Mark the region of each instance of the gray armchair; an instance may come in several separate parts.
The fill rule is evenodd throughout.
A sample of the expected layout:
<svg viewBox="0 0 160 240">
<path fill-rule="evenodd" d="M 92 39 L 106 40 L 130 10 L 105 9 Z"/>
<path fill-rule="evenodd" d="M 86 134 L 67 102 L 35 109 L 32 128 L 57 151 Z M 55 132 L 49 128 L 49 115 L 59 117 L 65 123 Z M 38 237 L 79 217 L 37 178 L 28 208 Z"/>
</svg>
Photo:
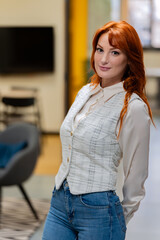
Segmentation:
<svg viewBox="0 0 160 240">
<path fill-rule="evenodd" d="M 39 219 L 37 214 L 24 188 L 21 184 L 30 177 L 33 171 L 37 161 L 39 155 L 40 149 L 40 138 L 38 129 L 34 126 L 28 123 L 23 123 L 18 122 L 20 123 L 15 123 L 6 128 L 5 130 L 0 133 L 0 143 L 11 144 L 13 144 L 24 141 L 27 142 L 27 146 L 23 149 L 15 154 L 9 162 L 5 168 L 1 168 L 0 171 L 0 202 L 1 204 L 2 194 L 2 187 L 6 186 L 17 185 L 19 188 L 30 207 L 36 219 Z"/>
</svg>

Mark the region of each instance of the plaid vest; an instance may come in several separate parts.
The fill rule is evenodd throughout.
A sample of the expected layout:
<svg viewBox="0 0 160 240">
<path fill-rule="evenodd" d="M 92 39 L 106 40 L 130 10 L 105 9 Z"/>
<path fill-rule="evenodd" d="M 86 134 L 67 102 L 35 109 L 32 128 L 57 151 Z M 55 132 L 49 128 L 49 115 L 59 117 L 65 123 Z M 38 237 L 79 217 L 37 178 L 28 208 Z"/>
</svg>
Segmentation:
<svg viewBox="0 0 160 240">
<path fill-rule="evenodd" d="M 84 119 L 79 122 L 77 127 L 73 130 L 72 128 L 74 119 L 77 114 L 87 101 L 92 93 L 92 86 L 87 83 L 79 92 L 76 98 L 62 124 L 60 130 L 60 134 L 62 146 L 62 163 L 55 179 L 56 189 L 59 189 L 64 179 L 67 179 L 71 194 L 81 194 L 111 190 L 115 190 L 117 178 L 117 168 L 122 157 L 122 153 L 117 138 L 116 129 L 122 107 L 124 102 L 125 92 L 117 93 L 100 107 L 87 115 Z"/>
</svg>

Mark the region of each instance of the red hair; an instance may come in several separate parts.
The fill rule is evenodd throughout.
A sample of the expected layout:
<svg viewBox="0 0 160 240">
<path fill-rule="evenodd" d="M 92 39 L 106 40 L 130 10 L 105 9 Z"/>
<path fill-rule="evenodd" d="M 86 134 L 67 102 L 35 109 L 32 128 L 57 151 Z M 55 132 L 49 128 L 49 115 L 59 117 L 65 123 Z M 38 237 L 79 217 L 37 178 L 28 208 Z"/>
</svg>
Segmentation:
<svg viewBox="0 0 160 240">
<path fill-rule="evenodd" d="M 120 126 L 118 136 L 118 138 L 121 130 L 124 117 L 126 115 L 129 101 L 132 93 L 136 93 L 145 102 L 148 108 L 149 115 L 154 125 L 151 109 L 145 95 L 145 90 L 146 80 L 143 59 L 143 49 L 138 35 L 135 29 L 131 25 L 124 21 L 117 22 L 111 21 L 106 24 L 97 30 L 94 36 L 92 44 L 93 48 L 91 58 L 91 66 L 95 73 L 91 78 L 91 83 L 96 85 L 100 83 L 101 79 L 96 72 L 94 64 L 94 56 L 99 38 L 103 33 L 108 33 L 108 40 L 110 45 L 123 51 L 126 55 L 128 59 L 128 65 L 123 77 L 120 81 L 123 81 L 123 86 L 126 92 L 123 107 L 120 114 Z"/>
</svg>

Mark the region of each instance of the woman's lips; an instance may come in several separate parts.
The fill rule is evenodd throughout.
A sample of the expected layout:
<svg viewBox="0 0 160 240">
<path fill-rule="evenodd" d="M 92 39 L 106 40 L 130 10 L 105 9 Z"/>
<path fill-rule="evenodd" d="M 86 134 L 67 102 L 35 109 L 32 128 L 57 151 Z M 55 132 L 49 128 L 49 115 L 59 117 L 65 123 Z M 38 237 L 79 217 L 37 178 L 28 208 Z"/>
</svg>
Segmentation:
<svg viewBox="0 0 160 240">
<path fill-rule="evenodd" d="M 105 71 L 107 71 L 111 69 L 110 67 L 105 67 L 99 66 L 100 70 Z"/>
</svg>

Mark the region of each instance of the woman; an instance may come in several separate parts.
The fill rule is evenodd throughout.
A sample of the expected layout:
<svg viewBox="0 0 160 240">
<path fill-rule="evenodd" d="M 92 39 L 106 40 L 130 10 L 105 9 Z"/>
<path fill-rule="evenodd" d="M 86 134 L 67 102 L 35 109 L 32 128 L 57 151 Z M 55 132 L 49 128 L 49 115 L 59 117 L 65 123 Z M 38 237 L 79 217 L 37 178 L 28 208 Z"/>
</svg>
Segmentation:
<svg viewBox="0 0 160 240">
<path fill-rule="evenodd" d="M 150 128 L 150 118 L 152 121 L 152 113 L 145 95 L 144 90 L 146 83 L 143 60 L 143 50 L 138 36 L 134 28 L 125 21 L 117 22 L 111 21 L 96 31 L 93 41 L 93 49 L 91 59 L 91 65 L 95 73 L 91 78 L 91 82 L 83 87 L 79 92 L 62 125 L 60 131 L 62 146 L 62 152 L 63 160 L 55 180 L 56 185 L 54 189 L 51 203 L 51 207 L 46 222 L 43 235 L 43 240 L 121 240 L 125 240 L 126 225 L 137 209 L 145 193 L 144 188 L 144 183 L 147 177 L 148 171 L 149 138 Z M 116 194 L 117 168 L 120 162 L 123 157 L 124 178 L 123 193 L 124 197 L 121 204 L 119 198 Z"/>
</svg>

